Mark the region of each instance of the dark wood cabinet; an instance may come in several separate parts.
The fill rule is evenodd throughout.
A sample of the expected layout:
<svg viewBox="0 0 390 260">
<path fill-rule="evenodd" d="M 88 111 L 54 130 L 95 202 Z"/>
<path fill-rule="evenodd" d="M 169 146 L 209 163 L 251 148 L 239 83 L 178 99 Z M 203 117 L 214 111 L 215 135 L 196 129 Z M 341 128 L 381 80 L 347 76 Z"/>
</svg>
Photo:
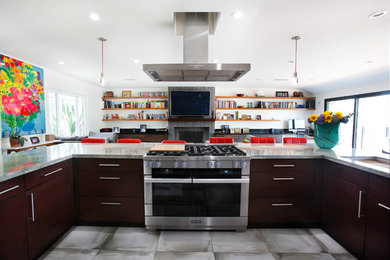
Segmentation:
<svg viewBox="0 0 390 260">
<path fill-rule="evenodd" d="M 364 238 L 366 211 L 365 203 L 367 192 L 364 188 L 344 180 L 334 175 L 325 173 L 324 182 L 324 193 L 322 222 L 324 228 L 327 233 L 345 247 L 346 249 L 359 258 L 363 258 L 364 248 Z"/>
<path fill-rule="evenodd" d="M 58 237 L 68 230 L 74 221 L 73 181 L 70 163 L 72 162 L 68 161 L 60 164 L 70 170 L 61 170 L 53 173 L 52 169 L 49 171 L 45 168 L 33 173 L 26 180 L 26 187 L 34 186 L 34 188 L 27 190 L 25 196 L 27 203 L 27 209 L 28 221 L 27 226 L 28 230 L 29 252 L 30 258 L 34 259 L 44 252 Z M 43 176 L 50 172 L 50 178 L 43 182 L 39 181 L 39 185 L 35 186 L 36 180 L 33 176 Z M 31 177 L 32 183 L 27 182 Z M 58 168 L 53 170 L 55 171 L 59 169 Z"/>
<path fill-rule="evenodd" d="M 143 183 L 143 161 L 140 159 L 78 159 L 75 161 L 76 177 L 76 194 L 78 203 L 78 218 L 80 222 L 84 224 L 107 225 L 121 225 L 144 226 Z"/>
<path fill-rule="evenodd" d="M 251 160 L 250 180 L 249 204 L 248 221 L 249 227 L 258 227 L 307 226 L 314 226 L 318 225 L 318 206 L 319 202 L 318 193 L 319 181 L 317 160 L 282 159 L 272 160 Z"/>
<path fill-rule="evenodd" d="M 365 244 L 365 259 L 373 260 L 382 259 L 390 259 L 390 198 L 389 194 L 390 188 L 390 180 L 377 176 L 370 176 L 369 188 L 367 206 L 367 218 Z"/>
<path fill-rule="evenodd" d="M 0 183 L 0 259 L 5 260 L 24 259 L 28 259 L 27 235 L 26 218 L 26 203 L 24 193 L 24 176 Z"/>
</svg>

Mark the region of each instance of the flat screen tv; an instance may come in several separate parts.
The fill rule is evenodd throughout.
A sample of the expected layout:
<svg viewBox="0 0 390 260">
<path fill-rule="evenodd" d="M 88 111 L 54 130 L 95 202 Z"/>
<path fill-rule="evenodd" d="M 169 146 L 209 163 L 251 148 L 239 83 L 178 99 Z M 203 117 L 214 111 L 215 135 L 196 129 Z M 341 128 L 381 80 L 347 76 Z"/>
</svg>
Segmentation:
<svg viewBox="0 0 390 260">
<path fill-rule="evenodd" d="M 211 112 L 210 108 L 211 104 L 210 99 L 211 99 L 211 95 L 210 91 L 170 91 L 170 117 L 190 117 L 211 118 Z"/>
</svg>

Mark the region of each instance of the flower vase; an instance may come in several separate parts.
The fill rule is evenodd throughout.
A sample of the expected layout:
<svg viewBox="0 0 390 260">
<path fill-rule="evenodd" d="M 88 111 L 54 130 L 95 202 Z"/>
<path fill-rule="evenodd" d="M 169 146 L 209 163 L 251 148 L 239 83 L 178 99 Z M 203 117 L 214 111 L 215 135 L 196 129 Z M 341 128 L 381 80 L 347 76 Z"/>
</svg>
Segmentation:
<svg viewBox="0 0 390 260">
<path fill-rule="evenodd" d="M 20 147 L 20 144 L 19 139 L 11 138 L 9 139 L 10 143 L 10 146 L 13 147 Z"/>
<path fill-rule="evenodd" d="M 314 140 L 316 144 L 319 148 L 326 149 L 331 149 L 336 146 L 339 140 L 339 131 L 340 123 L 326 123 L 322 125 L 315 123 L 314 126 Z"/>
</svg>

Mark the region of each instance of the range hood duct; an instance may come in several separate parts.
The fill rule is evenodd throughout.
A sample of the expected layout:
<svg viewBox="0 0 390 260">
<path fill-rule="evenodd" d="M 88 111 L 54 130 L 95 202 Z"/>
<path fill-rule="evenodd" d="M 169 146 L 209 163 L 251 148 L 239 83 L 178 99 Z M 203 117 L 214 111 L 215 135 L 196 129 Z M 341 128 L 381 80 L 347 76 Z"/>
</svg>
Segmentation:
<svg viewBox="0 0 390 260">
<path fill-rule="evenodd" d="M 208 63 L 208 40 L 209 36 L 214 34 L 220 16 L 220 12 L 174 12 L 175 34 L 183 36 L 183 54 L 184 64 L 143 64 L 143 71 L 150 76 L 155 81 L 166 81 L 170 82 L 181 81 L 236 81 L 250 70 L 250 64 L 232 64 Z"/>
</svg>

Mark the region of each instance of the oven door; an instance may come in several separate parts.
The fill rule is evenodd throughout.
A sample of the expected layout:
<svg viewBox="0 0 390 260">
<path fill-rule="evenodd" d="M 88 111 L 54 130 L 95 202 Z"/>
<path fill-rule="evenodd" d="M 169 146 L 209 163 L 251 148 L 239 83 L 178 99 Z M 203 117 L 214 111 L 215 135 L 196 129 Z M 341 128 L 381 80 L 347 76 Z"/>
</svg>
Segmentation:
<svg viewBox="0 0 390 260">
<path fill-rule="evenodd" d="M 247 216 L 248 210 L 249 177 L 243 176 L 242 178 L 222 179 L 198 179 L 194 178 L 192 187 L 193 193 L 193 216 L 206 217 L 234 217 Z"/>
<path fill-rule="evenodd" d="M 192 178 L 156 178 L 144 177 L 145 189 L 145 214 L 148 216 L 155 216 L 176 217 L 191 216 L 192 210 Z"/>
</svg>

